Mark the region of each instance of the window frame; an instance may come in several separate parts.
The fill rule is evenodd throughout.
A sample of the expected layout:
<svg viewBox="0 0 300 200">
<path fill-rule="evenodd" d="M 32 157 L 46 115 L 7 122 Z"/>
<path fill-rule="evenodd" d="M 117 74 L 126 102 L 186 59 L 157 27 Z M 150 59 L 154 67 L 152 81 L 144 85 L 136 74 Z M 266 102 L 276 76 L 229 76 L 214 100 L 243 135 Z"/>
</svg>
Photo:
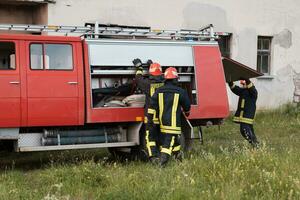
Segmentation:
<svg viewBox="0 0 300 200">
<path fill-rule="evenodd" d="M 15 68 L 5 69 L 1 69 L 0 67 L 0 71 L 4 72 L 5 71 L 9 72 L 10 71 L 16 71 L 18 66 L 17 65 L 17 50 L 16 46 L 17 46 L 15 41 L 6 41 L 0 40 L 0 43 L 13 43 L 14 45 L 15 60 Z"/>
<path fill-rule="evenodd" d="M 272 52 L 272 44 L 273 36 L 258 36 L 257 39 L 257 54 L 256 59 L 257 57 L 256 63 L 256 67 L 257 71 L 262 73 L 267 76 L 270 75 L 271 75 L 271 64 L 272 58 L 271 60 Z M 268 56 L 267 71 L 265 74 L 263 71 L 263 58 L 264 56 Z M 268 47 L 269 47 L 268 49 L 264 49 L 264 40 L 267 40 L 269 44 Z M 259 56 L 260 58 L 260 66 L 259 63 Z M 262 46 L 261 47 L 261 48 L 258 47 Z"/>
<path fill-rule="evenodd" d="M 37 71 L 35 70 L 52 71 L 74 71 L 75 67 L 74 66 L 74 55 L 73 44 L 69 43 L 58 43 L 40 42 L 33 42 L 29 44 L 29 58 L 30 70 Z M 52 45 L 50 44 L 55 45 L 66 45 L 71 46 L 71 50 L 72 58 L 71 57 L 72 63 L 72 68 L 70 69 L 46 69 L 45 66 L 45 59 L 46 53 L 45 46 L 48 45 Z M 42 45 L 42 50 L 43 62 L 43 68 L 41 69 L 33 69 L 31 66 L 31 45 L 33 45 L 36 44 Z M 49 62 L 49 66 L 50 68 L 50 64 Z"/>
</svg>

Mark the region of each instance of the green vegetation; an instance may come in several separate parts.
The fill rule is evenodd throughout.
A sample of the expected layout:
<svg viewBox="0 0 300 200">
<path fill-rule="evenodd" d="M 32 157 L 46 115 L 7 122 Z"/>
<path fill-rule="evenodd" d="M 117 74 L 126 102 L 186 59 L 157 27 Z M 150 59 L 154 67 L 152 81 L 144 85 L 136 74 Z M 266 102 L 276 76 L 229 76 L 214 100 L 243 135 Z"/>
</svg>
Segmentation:
<svg viewBox="0 0 300 200">
<path fill-rule="evenodd" d="M 172 160 L 166 168 L 160 168 L 147 163 L 137 161 L 121 162 L 107 160 L 108 152 L 101 150 L 70 152 L 23 154 L 1 154 L 0 165 L 0 199 L 89 199 L 178 199 L 284 199 L 300 199 L 300 116 L 298 109 L 289 105 L 275 111 L 261 112 L 257 115 L 255 127 L 256 134 L 261 143 L 261 147 L 257 150 L 252 149 L 239 134 L 239 127 L 228 119 L 221 128 L 215 127 L 204 128 L 204 146 L 195 141 L 193 150 L 187 154 L 182 163 Z"/>
</svg>

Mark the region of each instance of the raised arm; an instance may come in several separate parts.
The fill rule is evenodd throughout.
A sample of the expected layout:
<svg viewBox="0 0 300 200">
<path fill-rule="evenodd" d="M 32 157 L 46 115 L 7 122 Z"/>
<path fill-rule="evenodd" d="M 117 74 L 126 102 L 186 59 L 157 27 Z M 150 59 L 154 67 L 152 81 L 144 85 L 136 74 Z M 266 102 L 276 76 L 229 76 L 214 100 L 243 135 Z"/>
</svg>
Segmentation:
<svg viewBox="0 0 300 200">
<path fill-rule="evenodd" d="M 243 90 L 243 89 L 236 85 L 232 82 L 230 82 L 228 83 L 230 88 L 233 93 L 239 96 L 240 96 Z"/>
<path fill-rule="evenodd" d="M 257 94 L 258 94 L 256 89 L 253 83 L 248 79 L 244 80 L 246 81 L 246 86 L 250 94 L 253 98 L 257 99 Z"/>
</svg>

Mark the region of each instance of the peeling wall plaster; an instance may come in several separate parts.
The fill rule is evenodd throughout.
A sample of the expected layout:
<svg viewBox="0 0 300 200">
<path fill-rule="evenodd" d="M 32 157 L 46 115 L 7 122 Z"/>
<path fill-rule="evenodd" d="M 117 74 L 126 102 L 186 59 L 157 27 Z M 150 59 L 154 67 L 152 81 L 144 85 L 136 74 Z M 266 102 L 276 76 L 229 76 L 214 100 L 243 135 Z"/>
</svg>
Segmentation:
<svg viewBox="0 0 300 200">
<path fill-rule="evenodd" d="M 225 31 L 230 30 L 230 27 L 227 19 L 227 15 L 225 10 L 218 6 L 211 4 L 205 4 L 197 2 L 191 2 L 186 5 L 183 9 L 183 22 L 182 27 L 190 28 L 194 28 L 196 27 L 200 28 L 208 24 L 212 24 L 220 30 Z"/>
<path fill-rule="evenodd" d="M 291 47 L 292 45 L 292 32 L 290 30 L 286 29 L 284 29 L 284 30 L 274 36 L 274 44 L 277 45 L 277 44 L 281 46 L 280 47 L 287 49 Z"/>
</svg>

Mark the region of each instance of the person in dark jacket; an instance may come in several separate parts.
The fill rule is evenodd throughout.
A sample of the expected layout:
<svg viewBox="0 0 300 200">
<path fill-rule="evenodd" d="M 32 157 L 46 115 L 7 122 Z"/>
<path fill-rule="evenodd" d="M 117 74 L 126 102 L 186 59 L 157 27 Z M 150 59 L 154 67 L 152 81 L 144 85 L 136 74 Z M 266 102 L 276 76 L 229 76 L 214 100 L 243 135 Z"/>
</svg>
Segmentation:
<svg viewBox="0 0 300 200">
<path fill-rule="evenodd" d="M 163 166 L 168 162 L 170 156 L 174 153 L 179 153 L 180 149 L 180 136 L 182 132 L 181 127 L 181 120 L 182 110 L 187 117 L 189 115 L 191 104 L 187 92 L 178 86 L 177 87 L 178 77 L 177 71 L 174 67 L 169 67 L 165 72 L 164 76 L 166 80 L 165 85 L 156 90 L 150 101 L 150 105 L 148 110 L 149 116 L 153 116 L 149 120 L 150 124 L 159 124 L 162 138 L 162 147 L 160 151 L 160 165 Z"/>
<path fill-rule="evenodd" d="M 242 87 L 237 86 L 232 82 L 229 83 L 230 88 L 233 93 L 239 96 L 238 107 L 234 117 L 233 116 L 233 121 L 240 124 L 240 132 L 241 134 L 252 146 L 257 147 L 258 143 L 254 130 L 253 126 L 256 109 L 256 105 L 257 97 L 258 94 L 256 89 L 254 85 L 249 79 L 245 79 L 241 78 L 240 84 L 241 82 Z"/>
<path fill-rule="evenodd" d="M 142 91 L 146 96 L 144 114 L 145 116 L 144 121 L 146 136 L 145 134 L 146 145 L 148 156 L 150 160 L 150 161 L 154 158 L 158 156 L 159 152 L 158 150 L 159 148 L 159 129 L 158 125 L 153 125 L 149 128 L 148 121 L 148 110 L 150 99 L 153 95 L 157 89 L 164 85 L 164 78 L 162 73 L 162 69 L 159 63 L 154 63 L 150 60 L 147 61 L 146 66 L 149 67 L 149 77 L 145 77 L 143 74 L 143 65 L 141 60 L 137 58 L 133 60 L 133 63 L 137 70 L 136 73 L 135 77 L 137 85 L 138 88 L 142 90 Z"/>
</svg>

